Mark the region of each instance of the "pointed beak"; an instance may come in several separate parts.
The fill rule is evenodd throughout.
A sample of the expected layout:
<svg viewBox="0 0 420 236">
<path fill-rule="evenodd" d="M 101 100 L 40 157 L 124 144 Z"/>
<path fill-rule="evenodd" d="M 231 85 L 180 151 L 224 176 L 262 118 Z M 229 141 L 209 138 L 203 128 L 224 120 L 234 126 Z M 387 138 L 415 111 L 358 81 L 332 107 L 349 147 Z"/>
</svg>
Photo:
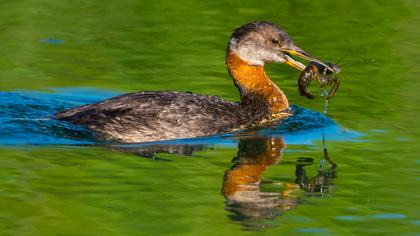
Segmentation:
<svg viewBox="0 0 420 236">
<path fill-rule="evenodd" d="M 293 58 L 292 55 L 299 57 L 305 60 L 312 61 L 316 62 L 324 66 L 330 70 L 336 73 L 337 73 L 336 69 L 332 68 L 328 65 L 309 54 L 304 51 L 298 47 L 294 45 L 290 46 L 290 47 L 280 50 L 284 53 L 286 61 L 286 64 L 295 68 L 301 71 L 302 71 L 307 67 L 298 61 Z"/>
</svg>

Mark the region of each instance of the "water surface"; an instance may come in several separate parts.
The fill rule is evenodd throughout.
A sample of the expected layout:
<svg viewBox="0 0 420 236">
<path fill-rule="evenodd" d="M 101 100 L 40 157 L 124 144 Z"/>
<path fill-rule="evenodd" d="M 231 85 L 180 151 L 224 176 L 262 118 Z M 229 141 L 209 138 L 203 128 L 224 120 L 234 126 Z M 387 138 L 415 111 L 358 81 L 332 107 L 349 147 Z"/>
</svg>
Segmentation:
<svg viewBox="0 0 420 236">
<path fill-rule="evenodd" d="M 418 1 L 402 0 L 380 1 L 269 1 L 262 3 L 250 1 L 233 2 L 161 1 L 148 2 L 130 1 L 87 1 L 71 2 L 48 1 L 12 1 L 0 3 L 0 232 L 4 235 L 246 235 L 256 233 L 271 235 L 413 235 L 420 234 L 418 200 L 420 183 L 418 150 L 419 134 L 418 109 L 420 84 L 418 79 L 420 7 Z M 322 115 L 323 99 L 310 100 L 299 96 L 297 90 L 298 72 L 284 65 L 268 65 L 268 74 L 286 93 L 291 103 L 301 112 L 283 124 L 263 130 L 204 138 L 135 145 L 118 145 L 99 143 L 83 128 L 51 119 L 51 115 L 58 110 L 96 101 L 122 93 L 145 90 L 174 90 L 217 95 L 230 100 L 238 100 L 238 94 L 226 71 L 224 63 L 225 49 L 230 32 L 237 26 L 252 20 L 267 20 L 282 25 L 302 49 L 324 60 L 334 61 L 347 54 L 341 63 L 352 63 L 342 67 L 340 89 L 330 103 L 327 117 Z M 326 135 L 327 157 L 322 147 L 322 130 Z"/>
</svg>

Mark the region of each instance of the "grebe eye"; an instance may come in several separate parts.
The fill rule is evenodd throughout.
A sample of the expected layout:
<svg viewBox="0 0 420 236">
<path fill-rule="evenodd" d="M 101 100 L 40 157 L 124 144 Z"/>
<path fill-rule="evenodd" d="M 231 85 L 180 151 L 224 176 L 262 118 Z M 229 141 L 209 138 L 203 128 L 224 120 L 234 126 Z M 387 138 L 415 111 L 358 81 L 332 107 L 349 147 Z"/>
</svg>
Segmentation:
<svg viewBox="0 0 420 236">
<path fill-rule="evenodd" d="M 272 44 L 277 45 L 279 45 L 279 41 L 276 39 L 272 39 L 271 43 L 272 41 Z"/>
</svg>

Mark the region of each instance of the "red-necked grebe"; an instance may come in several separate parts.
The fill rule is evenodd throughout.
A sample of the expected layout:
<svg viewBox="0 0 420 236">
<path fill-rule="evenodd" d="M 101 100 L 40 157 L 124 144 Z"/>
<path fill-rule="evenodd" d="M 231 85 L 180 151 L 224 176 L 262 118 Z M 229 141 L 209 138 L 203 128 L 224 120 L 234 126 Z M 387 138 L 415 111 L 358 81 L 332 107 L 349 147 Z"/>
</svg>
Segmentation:
<svg viewBox="0 0 420 236">
<path fill-rule="evenodd" d="M 284 118 L 290 115 L 288 101 L 283 91 L 274 84 L 265 73 L 264 63 L 285 63 L 301 71 L 305 69 L 304 65 L 293 59 L 290 55 L 295 55 L 307 60 L 316 61 L 326 66 L 325 64 L 314 58 L 296 46 L 285 31 L 279 27 L 269 22 L 252 22 L 239 27 L 233 32 L 228 44 L 226 54 L 226 62 L 227 68 L 240 94 L 240 102 L 236 103 L 224 100 L 216 96 L 200 95 L 190 93 L 170 92 L 141 92 L 125 94 L 96 103 L 62 111 L 56 114 L 57 119 L 79 124 L 97 132 L 106 140 L 130 143 L 197 137 L 232 132 L 244 129 L 267 125 Z"/>
</svg>

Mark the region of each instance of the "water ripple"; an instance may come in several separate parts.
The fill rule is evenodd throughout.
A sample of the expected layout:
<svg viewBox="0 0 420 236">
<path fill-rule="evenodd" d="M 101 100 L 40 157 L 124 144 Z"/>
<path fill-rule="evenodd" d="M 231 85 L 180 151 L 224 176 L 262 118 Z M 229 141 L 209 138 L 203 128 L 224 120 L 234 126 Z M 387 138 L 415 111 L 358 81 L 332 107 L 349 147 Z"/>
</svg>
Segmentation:
<svg viewBox="0 0 420 236">
<path fill-rule="evenodd" d="M 0 145 L 35 144 L 88 144 L 95 143 L 94 134 L 83 127 L 66 122 L 56 120 L 52 117 L 58 111 L 69 108 L 99 101 L 117 95 L 113 92 L 83 88 L 73 88 L 71 89 L 56 89 L 54 93 L 46 93 L 30 91 L 14 92 L 0 92 L 0 110 L 2 111 L 0 115 Z M 303 108 L 293 105 L 291 107 L 295 115 L 288 118 L 278 125 L 265 129 L 226 135 L 219 135 L 210 137 L 168 141 L 166 143 L 209 144 L 236 145 L 238 137 L 248 136 L 271 137 L 281 137 L 285 139 L 288 144 L 311 144 L 315 141 L 320 140 L 322 129 L 327 135 L 328 139 L 333 140 L 346 140 L 358 138 L 362 135 L 354 131 L 347 130 L 338 125 L 330 118 L 321 113 Z"/>
</svg>

